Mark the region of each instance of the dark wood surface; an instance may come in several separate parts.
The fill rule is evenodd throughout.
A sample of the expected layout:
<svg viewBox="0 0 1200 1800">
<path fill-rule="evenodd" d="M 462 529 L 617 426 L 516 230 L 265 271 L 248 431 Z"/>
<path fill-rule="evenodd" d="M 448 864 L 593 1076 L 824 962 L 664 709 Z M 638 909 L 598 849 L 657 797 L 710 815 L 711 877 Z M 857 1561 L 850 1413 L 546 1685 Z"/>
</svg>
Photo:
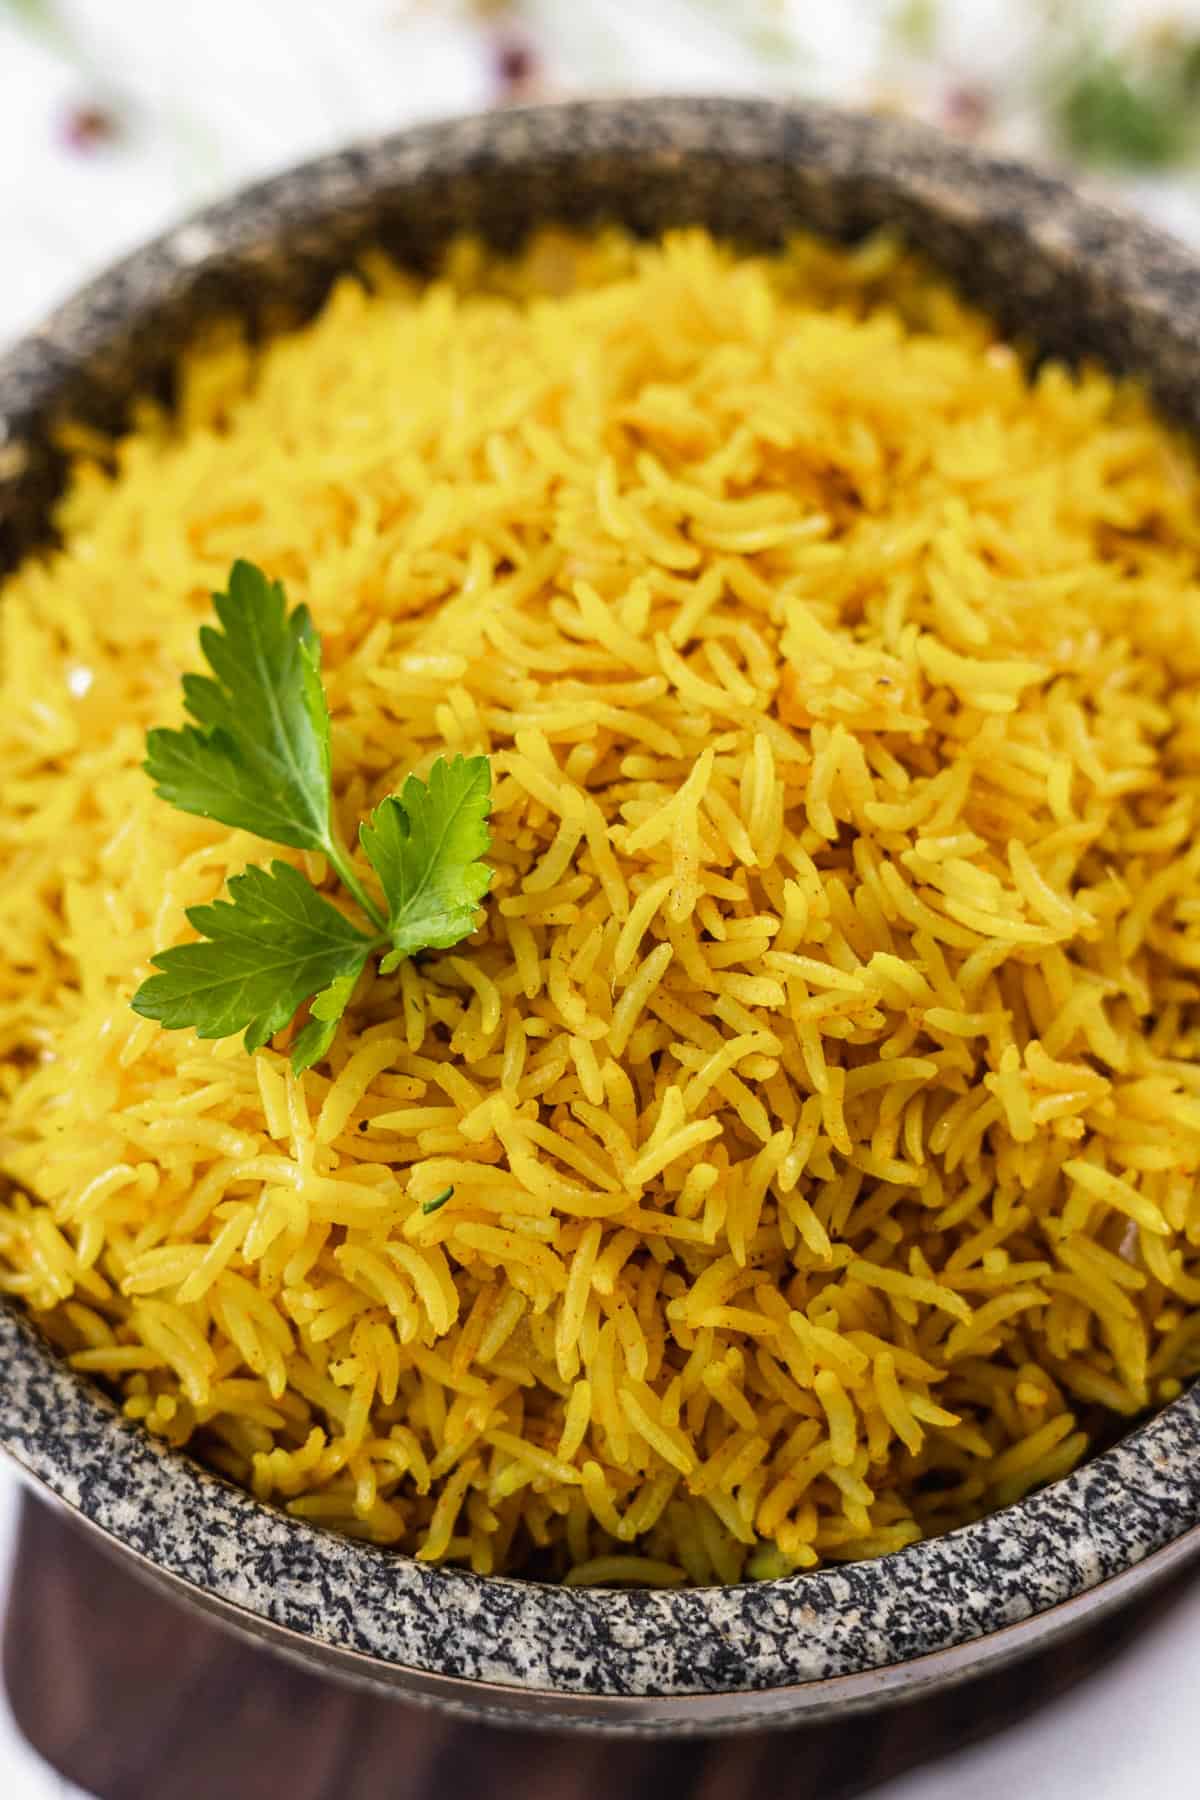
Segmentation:
<svg viewBox="0 0 1200 1800">
<path fill-rule="evenodd" d="M 356 1694 L 292 1668 L 268 1652 L 247 1646 L 144 1584 L 59 1513 L 26 1498 L 4 1636 L 3 1672 L 15 1718 L 30 1742 L 63 1776 L 102 1800 L 810 1800 L 846 1800 L 869 1794 L 883 1781 L 1020 1719 L 1082 1680 L 1130 1643 L 1145 1623 L 1173 1605 L 1173 1594 L 1155 1595 L 1064 1647 L 943 1696 L 843 1724 L 740 1739 L 652 1743 L 509 1731 L 448 1720 L 433 1712 Z"/>
</svg>

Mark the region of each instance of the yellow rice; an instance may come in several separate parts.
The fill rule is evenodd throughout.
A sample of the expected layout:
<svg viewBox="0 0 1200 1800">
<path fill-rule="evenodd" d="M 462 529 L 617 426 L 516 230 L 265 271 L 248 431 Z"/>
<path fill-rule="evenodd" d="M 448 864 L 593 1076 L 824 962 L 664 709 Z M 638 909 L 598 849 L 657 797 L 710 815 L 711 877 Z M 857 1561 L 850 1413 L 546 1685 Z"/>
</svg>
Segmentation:
<svg viewBox="0 0 1200 1800">
<path fill-rule="evenodd" d="M 738 256 L 691 231 L 654 246 L 546 235 L 508 265 L 463 242 L 424 288 L 371 259 L 311 324 L 256 351 L 225 330 L 187 357 L 174 416 L 146 403 L 118 443 L 76 428 L 58 552 L 30 560 L 5 585 L 0 613 L 0 1288 L 28 1305 L 77 1367 L 115 1386 L 128 1415 L 305 1519 L 484 1573 L 523 1568 L 576 1582 L 719 1583 L 883 1552 L 973 1518 L 1068 1470 L 1115 1421 L 1172 1397 L 1200 1364 L 1200 484 L 1194 459 L 1134 390 L 1097 371 L 1028 370 L 983 317 L 885 239 L 846 253 L 801 240 L 779 259 Z M 186 938 L 185 907 L 208 900 L 264 846 L 158 802 L 139 766 L 147 727 L 174 723 L 209 601 L 236 556 L 254 559 L 310 607 L 323 637 L 344 828 L 441 751 L 492 755 L 494 890 L 472 940 L 363 985 L 325 1065 L 294 1080 L 285 1036 L 255 1058 L 138 1020 L 128 1002 L 154 951 Z"/>
</svg>

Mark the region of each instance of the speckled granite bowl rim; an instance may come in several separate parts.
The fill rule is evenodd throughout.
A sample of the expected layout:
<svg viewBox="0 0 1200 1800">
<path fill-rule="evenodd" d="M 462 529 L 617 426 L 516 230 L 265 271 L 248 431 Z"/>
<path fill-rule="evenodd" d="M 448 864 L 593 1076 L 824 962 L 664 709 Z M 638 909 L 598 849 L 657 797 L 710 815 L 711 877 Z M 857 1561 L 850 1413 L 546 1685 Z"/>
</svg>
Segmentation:
<svg viewBox="0 0 1200 1800">
<path fill-rule="evenodd" d="M 361 1668 L 360 1678 L 405 1684 L 480 1711 L 482 1692 L 563 1709 L 562 1723 L 629 1719 L 636 1730 L 706 1714 L 702 1729 L 719 1729 L 713 1702 L 765 1715 L 770 1694 L 791 1695 L 795 1713 L 820 1709 L 819 1691 L 896 1674 L 917 1685 L 930 1658 L 951 1658 L 939 1681 L 1010 1652 L 1015 1639 L 1056 1630 L 1200 1546 L 1200 1392 L 1195 1387 L 1064 1480 L 976 1524 L 884 1559 L 729 1589 L 591 1592 L 427 1568 L 406 1557 L 343 1539 L 265 1506 L 124 1421 L 105 1395 L 66 1368 L 11 1303 L 0 1304 L 0 1444 L 32 1478 L 159 1575 L 260 1630 Z M 808 155 L 815 178 L 871 180 L 946 218 L 992 218 L 1047 262 L 1109 251 L 1100 299 L 1115 293 L 1124 360 L 1153 371 L 1169 402 L 1181 377 L 1200 389 L 1200 263 L 1180 246 L 1077 196 L 1050 175 L 954 146 L 915 126 L 807 105 L 738 100 L 670 98 L 579 103 L 452 121 L 324 157 L 217 204 L 103 274 L 0 360 L 0 445 L 19 448 L 25 424 L 109 338 L 201 265 L 255 253 L 352 199 L 369 206 L 374 181 L 411 184 L 488 162 L 512 174 L 543 158 L 607 157 L 618 184 L 641 159 L 731 158 L 749 171 L 792 154 Z"/>
</svg>

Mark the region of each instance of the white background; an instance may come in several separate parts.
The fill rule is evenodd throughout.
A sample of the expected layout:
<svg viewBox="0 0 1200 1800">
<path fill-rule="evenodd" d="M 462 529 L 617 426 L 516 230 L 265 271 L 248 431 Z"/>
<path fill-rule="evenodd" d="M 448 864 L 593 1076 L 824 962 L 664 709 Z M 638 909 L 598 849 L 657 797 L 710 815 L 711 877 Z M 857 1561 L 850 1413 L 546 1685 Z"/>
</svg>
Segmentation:
<svg viewBox="0 0 1200 1800">
<path fill-rule="evenodd" d="M 926 7 L 929 29 L 920 48 L 902 40 L 892 23 L 903 0 L 528 0 L 504 14 L 459 0 L 204 0 L 203 6 L 129 0 L 0 0 L 0 313 L 0 346 L 114 256 L 216 194 L 346 139 L 511 98 L 540 98 L 560 92 L 682 88 L 811 93 L 861 104 L 888 104 L 946 124 L 964 94 L 986 102 L 978 135 L 1005 148 L 1045 157 L 1056 151 L 1047 116 L 1056 48 L 1048 37 L 1046 0 L 946 0 Z M 1190 1800 L 1200 1793 L 1200 1585 L 1101 1674 L 998 1739 L 878 1789 L 878 1800 L 1095 1800 Z M 1089 184 L 1200 242 L 1200 175 L 1194 167 L 1156 179 L 1083 173 Z M 1162 27 L 1200 30 L 1200 0 L 1079 0 L 1058 14 L 1090 18 L 1118 49 Z M 71 1792 L 22 1745 L 0 1696 L 0 1800 L 61 1800 Z M 0 1471 L 0 1608 L 12 1546 L 16 1484 Z M 500 65 L 515 47 L 532 65 L 506 97 Z"/>
</svg>

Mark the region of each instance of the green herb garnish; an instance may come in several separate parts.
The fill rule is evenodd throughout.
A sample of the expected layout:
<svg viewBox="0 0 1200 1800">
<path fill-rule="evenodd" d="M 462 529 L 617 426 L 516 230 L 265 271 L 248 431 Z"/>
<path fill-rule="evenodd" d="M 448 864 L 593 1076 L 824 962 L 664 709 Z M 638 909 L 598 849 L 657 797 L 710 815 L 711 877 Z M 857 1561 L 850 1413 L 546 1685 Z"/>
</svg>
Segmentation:
<svg viewBox="0 0 1200 1800">
<path fill-rule="evenodd" d="M 1196 95 L 1197 47 L 1190 45 L 1141 65 L 1100 54 L 1087 59 L 1065 84 L 1058 105 L 1058 123 L 1067 148 L 1084 160 L 1150 169 L 1165 167 L 1182 160 L 1197 143 Z"/>
<path fill-rule="evenodd" d="M 382 954 L 381 973 L 421 949 L 450 947 L 469 934 L 492 872 L 481 860 L 489 847 L 490 765 L 486 756 L 435 761 L 427 783 L 410 774 L 400 794 L 387 797 L 360 828 L 360 844 L 381 885 L 386 909 L 378 906 L 355 871 L 337 829 L 332 803 L 329 713 L 320 674 L 320 643 L 304 606 L 287 613 L 284 591 L 253 565 L 239 560 L 231 571 L 228 592 L 213 597 L 220 628 L 203 627 L 199 640 L 213 675 L 184 677 L 185 706 L 194 724 L 148 733 L 145 767 L 160 796 L 176 807 L 289 847 L 322 852 L 372 929 L 364 931 L 288 863 L 252 868 L 228 882 L 229 899 L 187 911 L 200 941 L 159 952 L 151 960 L 160 972 L 143 983 L 131 1002 L 135 1011 L 172 1029 L 193 1027 L 202 1038 L 220 1038 L 241 1031 L 251 1053 L 289 1023 L 305 1000 L 311 1000 L 310 1018 L 293 1045 L 292 1064 L 298 1074 L 326 1054 L 357 982 L 372 955 Z"/>
<path fill-rule="evenodd" d="M 429 1215 L 437 1212 L 451 1199 L 455 1191 L 454 1187 L 450 1186 L 432 1199 L 422 1204 L 421 1210 L 423 1215 Z"/>
</svg>

